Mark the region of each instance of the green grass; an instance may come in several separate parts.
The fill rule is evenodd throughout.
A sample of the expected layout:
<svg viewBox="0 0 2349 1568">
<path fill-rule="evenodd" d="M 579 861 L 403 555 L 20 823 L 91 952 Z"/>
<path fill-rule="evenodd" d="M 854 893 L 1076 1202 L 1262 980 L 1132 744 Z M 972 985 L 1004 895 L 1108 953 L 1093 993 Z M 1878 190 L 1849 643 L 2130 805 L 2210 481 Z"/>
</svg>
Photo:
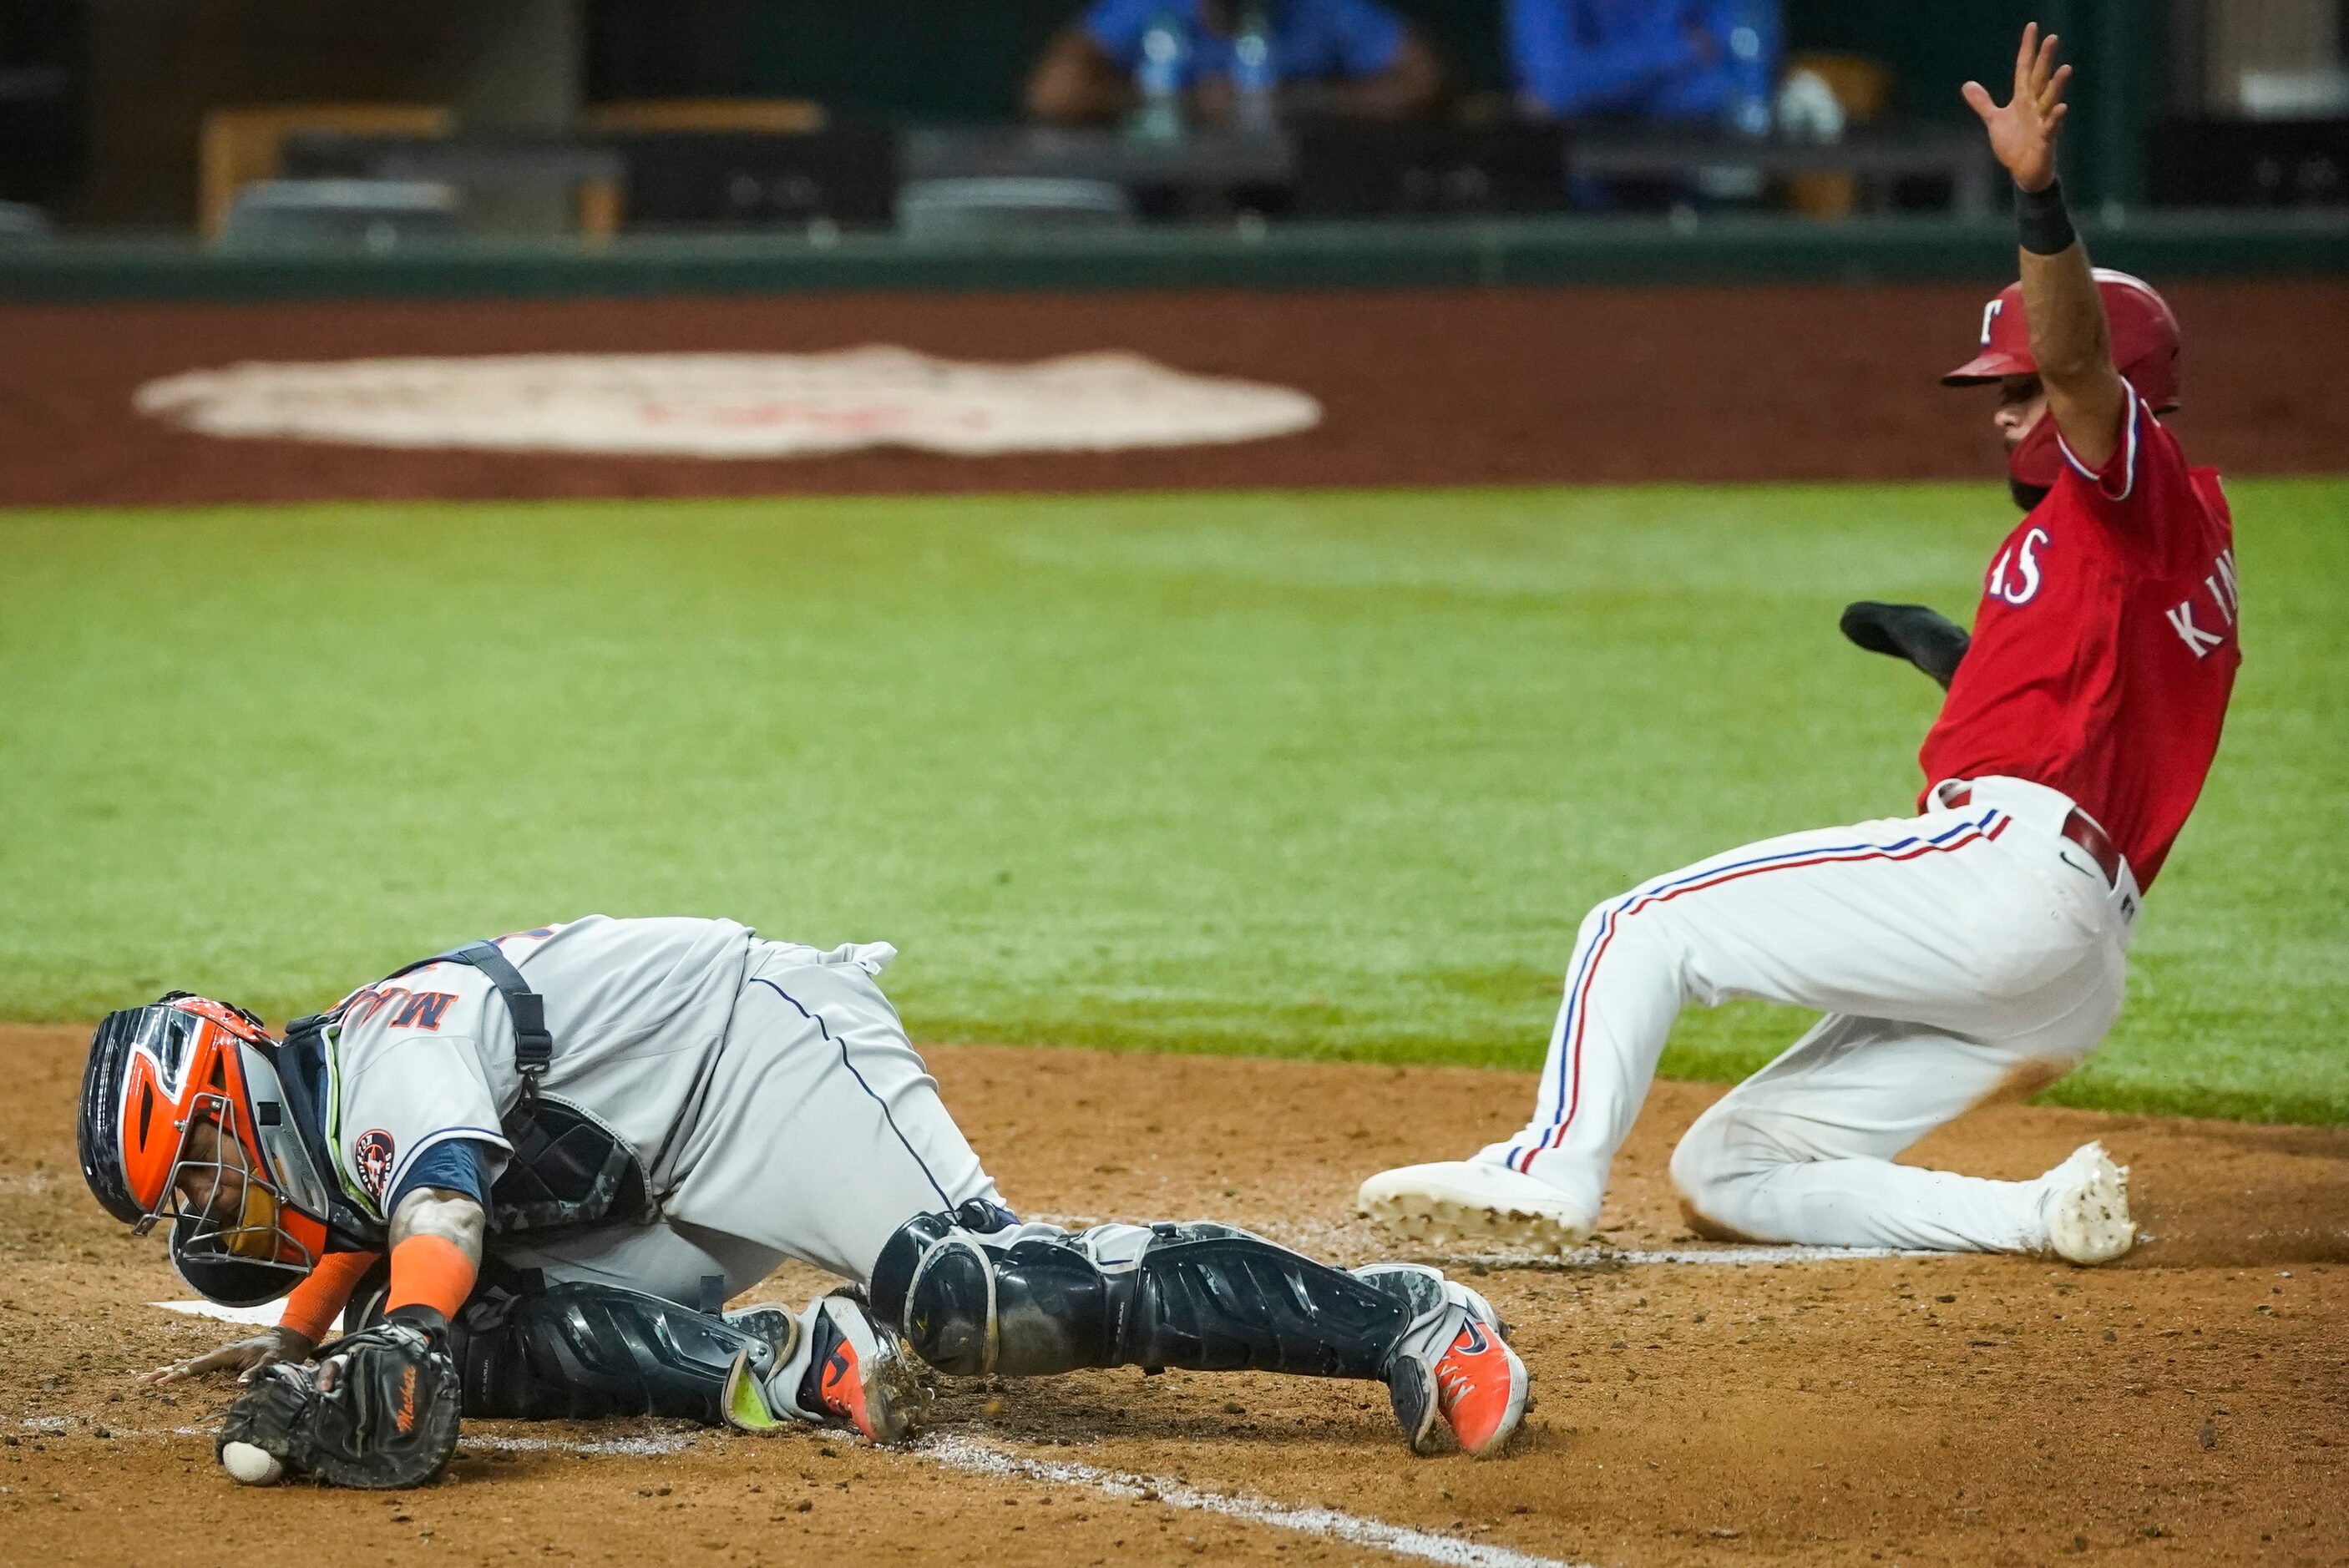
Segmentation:
<svg viewBox="0 0 2349 1568">
<path fill-rule="evenodd" d="M 0 1017 L 82 1019 L 172 985 L 213 990 L 284 1016 L 450 940 L 587 913 L 729 913 L 779 936 L 896 941 L 892 988 L 917 1037 L 1520 1065 L 1537 1061 L 1575 925 L 1588 904 L 1647 875 L 1765 834 L 1899 810 L 1917 787 L 1912 753 L 1937 696 L 1923 678 L 1843 645 L 1834 618 L 1852 596 L 1918 597 L 1963 615 L 2009 511 L 1994 487 L 1904 486 L 326 508 L 0 514 Z M 2216 778 L 2151 902 L 2119 1031 L 2057 1097 L 2079 1104 L 2349 1122 L 2348 481 L 2236 484 L 2249 660 Z M 1666 1071 L 1731 1077 L 1766 1060 L 1804 1020 L 1744 1006 L 1685 1018 Z"/>
</svg>

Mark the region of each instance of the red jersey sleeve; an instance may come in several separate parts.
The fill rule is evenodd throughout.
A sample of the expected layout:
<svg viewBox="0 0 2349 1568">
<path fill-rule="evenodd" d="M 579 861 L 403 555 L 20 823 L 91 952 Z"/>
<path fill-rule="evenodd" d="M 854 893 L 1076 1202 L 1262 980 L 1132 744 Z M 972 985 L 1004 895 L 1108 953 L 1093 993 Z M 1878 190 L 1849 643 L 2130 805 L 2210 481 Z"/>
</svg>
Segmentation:
<svg viewBox="0 0 2349 1568">
<path fill-rule="evenodd" d="M 2064 465 L 2057 484 L 2072 505 L 2138 548 L 2158 543 L 2168 514 L 2190 485 L 2183 449 L 2133 387 L 2121 442 L 2101 469 L 2093 469 L 2080 460 L 2059 432 L 2056 441 Z"/>
</svg>

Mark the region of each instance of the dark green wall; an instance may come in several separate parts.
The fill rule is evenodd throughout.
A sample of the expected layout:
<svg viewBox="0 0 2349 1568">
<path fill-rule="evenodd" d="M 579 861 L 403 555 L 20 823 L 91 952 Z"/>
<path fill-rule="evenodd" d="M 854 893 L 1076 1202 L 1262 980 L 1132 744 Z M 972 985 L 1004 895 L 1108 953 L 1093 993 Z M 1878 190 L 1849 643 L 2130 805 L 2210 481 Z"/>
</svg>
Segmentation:
<svg viewBox="0 0 2349 1568">
<path fill-rule="evenodd" d="M 1019 116 L 1020 88 L 1028 68 L 1050 36 L 1077 7 L 1078 0 L 591 0 L 590 94 L 600 98 L 723 94 L 809 98 L 848 112 L 926 122 L 1006 120 Z"/>
<path fill-rule="evenodd" d="M 718 240 L 624 240 L 605 247 L 483 242 L 372 254 L 244 251 L 176 244 L 0 245 L 0 304 L 77 301 L 292 301 L 295 298 L 620 298 L 670 294 L 801 294 L 843 289 L 1097 292 L 1116 289 L 1546 289 L 1579 284 L 1885 284 L 1889 282 L 1963 282 L 1988 292 L 2014 271 L 2015 238 L 2009 225 L 1904 217 L 1875 223 L 1806 223 L 1795 218 L 1723 218 L 1688 232 L 1648 221 L 1542 220 L 1486 223 L 1278 223 L 1258 241 L 1225 228 L 1168 228 L 912 244 L 880 234 L 848 234 L 829 245 L 755 233 Z M 2080 223 L 2096 260 L 2149 277 L 2339 277 L 2349 255 L 2349 217 L 2336 211 L 2230 211 L 2227 213 L 2147 213 L 2116 228 Z"/>
<path fill-rule="evenodd" d="M 1999 87 L 2010 77 L 2015 46 L 2023 24 L 2068 8 L 2059 0 L 1914 0 L 1909 4 L 1855 4 L 1848 0 L 1787 0 L 1785 17 L 1794 47 L 1847 51 L 1875 57 L 1892 68 L 1898 86 L 1897 107 L 1906 115 L 1943 121 L 1971 115 L 1957 93 L 1960 84 L 1971 77 Z"/>
<path fill-rule="evenodd" d="M 1787 32 L 1795 47 L 1846 50 L 1878 57 L 1891 67 L 1899 85 L 1899 108 L 1906 116 L 1934 120 L 1971 120 L 1958 88 L 1966 79 L 1980 79 L 2003 98 L 2022 27 L 2033 19 L 2062 36 L 2079 77 L 2067 136 L 2067 183 L 2077 196 L 2096 201 L 2112 196 L 2133 202 L 2142 199 L 2144 133 L 2161 102 L 2169 6 L 2147 0 L 1913 0 L 1906 4 L 1857 3 L 1853 0 L 1785 0 Z"/>
<path fill-rule="evenodd" d="M 1646 221 L 1577 220 L 1276 225 L 1259 240 L 1218 226 L 1065 234 L 1011 243 L 991 239 L 908 244 L 886 236 L 849 235 L 824 245 L 770 235 L 623 241 L 595 250 L 570 244 L 476 242 L 371 254 L 252 251 L 147 242 L 0 247 L 0 303 L 145 299 L 211 301 L 363 298 L 622 297 L 707 294 L 755 294 L 870 289 L 950 292 L 1533 286 L 1962 282 L 1988 290 L 2012 274 L 2015 242 L 2008 224 L 1923 219 L 1827 225 L 1779 217 L 1705 221 L 1692 232 Z M 2349 253 L 2349 214 L 2256 211 L 2144 215 L 2111 230 L 2086 220 L 2081 228 L 2098 260 L 2155 278 L 2340 276 Z"/>
</svg>

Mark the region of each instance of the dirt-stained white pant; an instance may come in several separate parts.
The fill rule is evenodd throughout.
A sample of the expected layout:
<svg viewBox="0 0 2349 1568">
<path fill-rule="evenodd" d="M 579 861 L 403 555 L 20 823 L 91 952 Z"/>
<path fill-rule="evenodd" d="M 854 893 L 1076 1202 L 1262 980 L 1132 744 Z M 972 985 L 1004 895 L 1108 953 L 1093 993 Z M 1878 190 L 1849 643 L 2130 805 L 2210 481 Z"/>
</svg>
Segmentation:
<svg viewBox="0 0 2349 1568">
<path fill-rule="evenodd" d="M 2138 892 L 2126 868 L 2116 888 L 2060 830 L 2074 803 L 2058 792 L 2018 779 L 1974 779 L 1966 807 L 1765 840 L 1656 879 L 1593 909 L 1580 928 L 1533 1117 L 1520 1135 L 1481 1152 L 1565 1191 L 1595 1222 L 1612 1161 L 1647 1092 L 1674 1018 L 1684 1005 L 1752 996 L 1826 1012 L 1813 1030 L 1702 1116 L 1675 1150 L 1671 1173 L 1695 1222 L 1713 1233 L 1765 1241 L 1949 1250 L 2030 1250 L 2044 1244 L 2041 1184 L 1969 1178 L 1889 1162 L 1926 1133 L 1990 1099 L 2041 1087 L 2070 1069 L 2103 1038 L 2118 1012 Z"/>
</svg>

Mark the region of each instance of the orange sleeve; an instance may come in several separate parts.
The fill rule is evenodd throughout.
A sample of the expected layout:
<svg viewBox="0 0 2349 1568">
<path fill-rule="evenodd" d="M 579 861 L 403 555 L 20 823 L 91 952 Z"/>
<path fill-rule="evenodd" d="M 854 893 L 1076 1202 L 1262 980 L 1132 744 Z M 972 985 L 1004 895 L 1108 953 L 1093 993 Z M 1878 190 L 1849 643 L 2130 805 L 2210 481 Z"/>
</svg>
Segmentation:
<svg viewBox="0 0 2349 1568">
<path fill-rule="evenodd" d="M 419 1304 L 436 1310 L 445 1318 L 454 1318 L 471 1293 L 479 1270 L 461 1247 L 440 1235 L 410 1235 L 392 1249 L 391 1282 L 385 1311 Z"/>
<path fill-rule="evenodd" d="M 279 1326 L 300 1334 L 316 1345 L 323 1340 L 363 1275 L 378 1261 L 380 1253 L 327 1253 L 288 1297 Z"/>
</svg>

